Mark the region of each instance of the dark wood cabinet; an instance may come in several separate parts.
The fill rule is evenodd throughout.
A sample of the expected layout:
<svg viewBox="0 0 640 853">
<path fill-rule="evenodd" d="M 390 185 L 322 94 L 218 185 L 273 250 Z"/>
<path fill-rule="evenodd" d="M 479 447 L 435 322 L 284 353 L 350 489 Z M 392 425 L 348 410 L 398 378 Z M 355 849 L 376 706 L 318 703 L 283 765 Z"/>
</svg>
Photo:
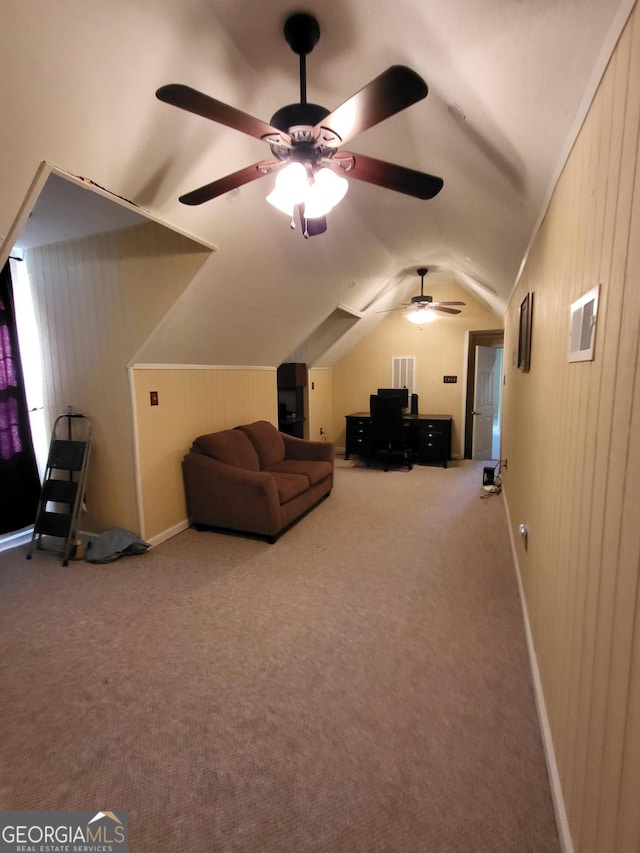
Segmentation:
<svg viewBox="0 0 640 853">
<path fill-rule="evenodd" d="M 277 376 L 278 388 L 304 388 L 307 383 L 307 368 L 305 363 L 283 363 L 278 367 Z"/>
<path fill-rule="evenodd" d="M 420 423 L 418 430 L 418 459 L 423 464 L 442 464 L 446 467 L 451 454 L 451 417 L 428 417 Z"/>
<path fill-rule="evenodd" d="M 305 363 L 284 363 L 279 366 L 277 373 L 278 397 L 278 426 L 279 430 L 295 437 L 304 438 L 304 425 L 305 391 L 307 380 L 307 369 Z"/>
<path fill-rule="evenodd" d="M 365 456 L 369 454 L 369 438 L 370 416 L 365 413 L 355 413 L 346 417 L 346 439 L 345 454 L 344 458 L 348 459 L 351 453 Z"/>
<path fill-rule="evenodd" d="M 416 461 L 422 464 L 439 464 L 446 468 L 451 455 L 452 415 L 432 415 L 424 414 L 412 415 L 406 414 L 403 419 L 410 435 L 409 439 Z M 369 439 L 370 414 L 366 412 L 356 412 L 346 416 L 346 441 L 344 458 L 348 460 L 351 453 L 366 456 L 370 453 Z"/>
</svg>

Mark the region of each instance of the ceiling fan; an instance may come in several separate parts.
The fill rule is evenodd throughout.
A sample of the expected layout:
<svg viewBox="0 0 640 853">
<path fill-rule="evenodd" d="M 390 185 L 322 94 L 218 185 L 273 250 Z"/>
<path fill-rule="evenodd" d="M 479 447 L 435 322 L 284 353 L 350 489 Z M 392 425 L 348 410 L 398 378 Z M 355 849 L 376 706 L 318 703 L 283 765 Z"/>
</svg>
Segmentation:
<svg viewBox="0 0 640 853">
<path fill-rule="evenodd" d="M 389 311 L 401 310 L 409 307 L 414 309 L 406 314 L 408 320 L 417 324 L 428 322 L 433 319 L 432 312 L 436 311 L 456 315 L 461 313 L 460 309 L 451 307 L 452 306 L 464 306 L 466 303 L 459 301 L 452 301 L 440 302 L 434 301 L 432 296 L 424 294 L 424 277 L 428 272 L 428 268 L 422 267 L 417 269 L 417 273 L 421 278 L 420 294 L 412 297 L 410 303 L 402 303 L 396 308 L 377 313 L 389 313 Z"/>
<path fill-rule="evenodd" d="M 320 38 L 320 29 L 316 18 L 306 12 L 289 15 L 284 25 L 284 36 L 291 49 L 299 55 L 300 77 L 300 102 L 284 106 L 275 113 L 268 124 L 263 121 L 182 84 L 167 84 L 158 89 L 156 95 L 159 100 L 227 126 L 266 142 L 275 159 L 260 161 L 179 197 L 180 203 L 197 205 L 215 198 L 231 190 L 276 172 L 276 187 L 267 200 L 291 216 L 291 228 L 295 227 L 293 212 L 297 208 L 305 237 L 317 235 L 326 231 L 326 214 L 344 195 L 348 187 L 345 176 L 425 200 L 434 197 L 444 185 L 441 178 L 353 152 L 340 150 L 340 146 L 362 132 L 426 97 L 429 89 L 423 79 L 406 66 L 393 65 L 371 81 L 332 112 L 321 106 L 306 102 L 306 58 Z"/>
</svg>

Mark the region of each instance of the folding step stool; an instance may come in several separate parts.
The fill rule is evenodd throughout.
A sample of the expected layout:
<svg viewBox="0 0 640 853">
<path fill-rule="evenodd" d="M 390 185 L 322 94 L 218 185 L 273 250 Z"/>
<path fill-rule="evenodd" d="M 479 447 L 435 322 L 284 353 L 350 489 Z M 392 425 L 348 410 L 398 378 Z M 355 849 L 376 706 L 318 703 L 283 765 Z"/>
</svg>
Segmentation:
<svg viewBox="0 0 640 853">
<path fill-rule="evenodd" d="M 57 417 L 53 426 L 48 458 L 37 511 L 31 543 L 26 559 L 31 559 L 34 547 L 43 550 L 54 550 L 61 554 L 63 567 L 67 565 L 76 541 L 78 525 L 83 505 L 87 471 L 91 444 L 92 421 L 84 415 L 69 412 Z M 61 549 L 46 548 L 42 542 L 42 536 L 64 540 Z"/>
</svg>

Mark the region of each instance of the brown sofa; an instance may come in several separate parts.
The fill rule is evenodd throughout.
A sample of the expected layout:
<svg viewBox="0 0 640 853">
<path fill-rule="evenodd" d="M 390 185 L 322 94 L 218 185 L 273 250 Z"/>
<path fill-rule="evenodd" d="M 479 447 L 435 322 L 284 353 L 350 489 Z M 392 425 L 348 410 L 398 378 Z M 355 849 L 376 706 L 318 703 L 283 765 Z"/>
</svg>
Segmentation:
<svg viewBox="0 0 640 853">
<path fill-rule="evenodd" d="M 334 444 L 300 439 L 280 432 L 268 421 L 257 422 L 200 436 L 194 442 L 183 463 L 189 522 L 199 527 L 212 527 L 262 535 L 274 543 L 280 533 L 319 501 L 330 494 L 333 484 L 334 462 Z"/>
</svg>

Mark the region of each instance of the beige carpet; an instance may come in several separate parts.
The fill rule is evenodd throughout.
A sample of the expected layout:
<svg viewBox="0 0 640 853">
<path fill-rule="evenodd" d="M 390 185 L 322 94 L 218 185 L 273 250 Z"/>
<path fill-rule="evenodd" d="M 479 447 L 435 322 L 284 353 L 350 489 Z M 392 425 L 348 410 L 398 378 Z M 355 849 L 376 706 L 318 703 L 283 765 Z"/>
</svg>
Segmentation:
<svg viewBox="0 0 640 853">
<path fill-rule="evenodd" d="M 498 851 L 545 853 L 559 849 L 535 708 L 502 496 L 481 500 L 482 463 L 383 471 L 339 460 L 334 494 L 274 544 L 190 529 L 146 554 L 103 566 L 72 562 L 64 569 L 56 558 L 41 552 L 26 562 L 24 549 L 0 554 L 0 807 L 6 809 L 127 809 L 131 852 L 199 851 L 267 853 L 423 853 Z"/>
</svg>

